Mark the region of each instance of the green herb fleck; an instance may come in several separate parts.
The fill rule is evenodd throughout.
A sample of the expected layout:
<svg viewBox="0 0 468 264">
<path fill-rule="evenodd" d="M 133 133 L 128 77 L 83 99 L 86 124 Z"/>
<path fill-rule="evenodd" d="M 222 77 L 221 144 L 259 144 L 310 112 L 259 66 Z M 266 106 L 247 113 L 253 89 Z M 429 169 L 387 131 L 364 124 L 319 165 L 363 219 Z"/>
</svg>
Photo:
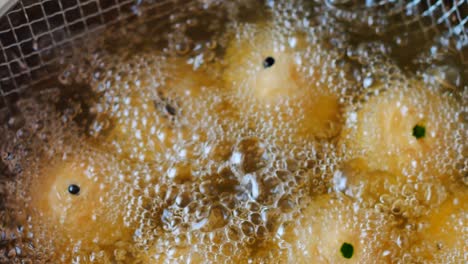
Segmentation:
<svg viewBox="0 0 468 264">
<path fill-rule="evenodd" d="M 354 249 L 353 245 L 348 243 L 344 242 L 341 247 L 340 251 L 344 258 L 350 259 L 353 255 L 354 251 Z"/>
<path fill-rule="evenodd" d="M 424 126 L 419 125 L 415 125 L 417 126 L 414 126 L 412 135 L 418 139 L 425 137 L 426 130 Z"/>
</svg>

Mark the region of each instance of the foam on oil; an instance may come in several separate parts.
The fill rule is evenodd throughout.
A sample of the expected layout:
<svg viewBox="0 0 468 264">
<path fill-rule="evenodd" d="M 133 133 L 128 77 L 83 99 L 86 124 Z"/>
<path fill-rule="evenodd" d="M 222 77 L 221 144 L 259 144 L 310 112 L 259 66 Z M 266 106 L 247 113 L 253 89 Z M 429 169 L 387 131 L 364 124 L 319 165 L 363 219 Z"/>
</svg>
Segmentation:
<svg viewBox="0 0 468 264">
<path fill-rule="evenodd" d="M 149 26 L 122 35 L 115 31 L 107 32 L 96 49 L 68 63 L 58 82 L 17 101 L 0 130 L 2 212 L 1 259 L 7 261 L 78 263 L 329 263 L 353 262 L 357 263 L 460 262 L 465 259 L 467 174 L 466 143 L 466 84 L 455 78 L 456 66 L 426 66 L 419 58 L 417 71 L 402 70 L 389 56 L 390 44 L 375 42 L 356 43 L 342 26 L 322 25 L 313 7 L 303 3 L 287 4 L 270 1 L 264 6 L 248 4 L 243 1 L 224 5 L 215 1 L 201 1 L 191 8 L 191 18 L 171 16 L 170 32 L 156 36 Z M 216 25 L 206 20 L 205 14 L 226 9 L 237 10 L 232 17 L 219 19 Z"/>
</svg>

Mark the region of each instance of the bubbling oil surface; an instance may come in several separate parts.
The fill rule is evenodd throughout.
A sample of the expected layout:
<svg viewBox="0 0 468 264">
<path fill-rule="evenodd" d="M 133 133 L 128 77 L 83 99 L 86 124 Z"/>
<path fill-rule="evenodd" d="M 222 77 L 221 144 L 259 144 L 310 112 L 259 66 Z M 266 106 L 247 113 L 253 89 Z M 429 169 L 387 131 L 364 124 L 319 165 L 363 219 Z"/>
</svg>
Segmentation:
<svg viewBox="0 0 468 264">
<path fill-rule="evenodd" d="M 148 25 L 123 34 L 113 31 L 106 33 L 95 49 L 70 62 L 56 83 L 14 102 L 15 113 L 6 115 L 0 128 L 1 162 L 2 223 L 0 260 L 18 263 L 264 263 L 456 263 L 466 261 L 467 165 L 467 134 L 466 83 L 453 84 L 447 65 L 424 67 L 424 62 L 414 71 L 398 66 L 386 52 L 389 47 L 386 43 L 370 42 L 355 43 L 342 26 L 321 25 L 313 8 L 301 2 L 288 4 L 270 1 L 264 6 L 241 1 L 224 5 L 214 1 L 199 1 L 200 9 L 193 8 L 191 18 L 171 17 L 171 31 L 156 38 Z M 237 10 L 232 17 L 220 19 L 216 25 L 206 19 L 206 14 L 226 9 Z M 352 246 L 351 257 L 342 250 L 345 243 Z"/>
</svg>

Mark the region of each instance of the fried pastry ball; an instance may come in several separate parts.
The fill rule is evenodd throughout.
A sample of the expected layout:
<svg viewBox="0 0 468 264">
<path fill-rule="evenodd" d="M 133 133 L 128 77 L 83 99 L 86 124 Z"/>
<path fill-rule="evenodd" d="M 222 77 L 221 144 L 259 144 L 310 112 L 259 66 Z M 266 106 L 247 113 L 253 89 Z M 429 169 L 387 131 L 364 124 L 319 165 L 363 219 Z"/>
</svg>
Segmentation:
<svg viewBox="0 0 468 264">
<path fill-rule="evenodd" d="M 40 169 L 38 173 L 30 175 L 32 179 L 27 190 L 31 197 L 28 207 L 32 214 L 33 230 L 39 239 L 41 232 L 47 239 L 52 238 L 55 254 L 71 254 L 73 250 L 69 246 L 74 244 L 79 245 L 82 250 L 89 251 L 95 249 L 101 250 L 107 246 L 112 246 L 119 241 L 129 241 L 131 237 L 130 229 L 124 225 L 123 216 L 126 204 L 119 181 L 122 176 L 119 172 L 118 165 L 112 158 L 104 157 L 93 151 L 84 151 L 75 155 L 57 158 Z"/>
<path fill-rule="evenodd" d="M 201 103 L 198 108 L 193 107 L 196 102 L 208 102 L 203 96 L 207 90 L 213 91 L 215 81 L 202 69 L 195 70 L 193 66 L 186 63 L 185 59 L 159 57 L 152 54 L 143 54 L 132 58 L 116 66 L 129 72 L 117 82 L 113 83 L 106 92 L 107 96 L 103 97 L 103 101 L 99 102 L 94 109 L 103 109 L 101 117 L 109 121 L 110 130 L 105 137 L 105 141 L 110 143 L 115 151 L 123 157 L 141 161 L 152 161 L 160 159 L 161 155 L 166 155 L 172 151 L 172 147 L 177 143 L 182 144 L 193 136 L 187 126 L 193 126 L 204 118 L 204 108 Z"/>
<path fill-rule="evenodd" d="M 461 263 L 466 260 L 467 244 L 466 228 L 467 222 L 467 215 L 468 207 L 466 201 L 468 198 L 468 192 L 464 189 L 456 191 L 458 193 L 451 194 L 440 206 L 430 209 L 427 215 L 421 218 L 419 223 L 420 229 L 414 237 L 413 247 L 412 249 L 416 251 L 414 255 L 432 263 Z"/>
<path fill-rule="evenodd" d="M 391 254 L 399 254 L 390 250 L 389 243 L 385 241 L 389 226 L 382 215 L 377 215 L 367 214 L 347 197 L 341 195 L 336 197 L 334 194 L 326 194 L 315 198 L 305 211 L 304 214 L 303 226 L 299 227 L 294 227 L 298 230 L 293 254 L 295 263 L 366 263 L 370 262 L 391 263 Z"/>
<path fill-rule="evenodd" d="M 341 146 L 350 159 L 363 158 L 371 170 L 384 170 L 395 174 L 418 175 L 422 172 L 444 178 L 451 173 L 450 166 L 454 164 L 456 145 L 456 134 L 460 132 L 456 125 L 458 121 L 457 109 L 461 109 L 460 104 L 448 95 L 442 95 L 435 91 L 433 87 L 427 87 L 421 82 L 414 80 L 393 85 L 386 90 L 374 93 L 357 111 L 348 111 L 346 125 L 341 134 Z"/>
<path fill-rule="evenodd" d="M 400 174 L 393 174 L 386 171 L 378 170 L 373 170 L 368 166 L 366 161 L 362 159 L 357 159 L 346 162 L 340 170 L 335 171 L 332 182 L 335 191 L 343 192 L 343 193 L 360 201 L 365 201 L 373 203 L 377 202 L 380 196 L 386 194 L 390 194 L 389 188 L 393 187 L 400 186 L 407 182 L 407 178 Z"/>
<path fill-rule="evenodd" d="M 318 45 L 309 43 L 305 33 L 297 32 L 286 33 L 270 25 L 260 23 L 258 24 L 242 24 L 237 26 L 228 46 L 225 57 L 224 80 L 228 89 L 232 89 L 242 103 L 247 105 L 244 109 L 249 116 L 257 113 L 275 126 L 289 126 L 296 130 L 301 137 L 310 138 L 326 138 L 336 135 L 339 129 L 340 112 L 338 99 L 331 89 L 333 82 L 326 82 L 321 79 L 322 70 L 319 57 L 309 54 L 318 54 L 314 47 Z M 262 123 L 263 119 L 254 122 Z"/>
</svg>

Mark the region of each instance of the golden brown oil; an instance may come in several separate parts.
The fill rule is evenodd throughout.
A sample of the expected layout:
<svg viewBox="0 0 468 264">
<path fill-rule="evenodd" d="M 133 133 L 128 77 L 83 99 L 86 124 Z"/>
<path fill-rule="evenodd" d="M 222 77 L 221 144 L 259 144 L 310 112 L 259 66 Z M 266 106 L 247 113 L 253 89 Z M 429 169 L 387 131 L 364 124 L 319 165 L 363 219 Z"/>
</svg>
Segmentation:
<svg viewBox="0 0 468 264">
<path fill-rule="evenodd" d="M 0 128 L 2 224 L 0 261 L 44 263 L 459 263 L 466 261 L 467 135 L 466 84 L 452 73 L 458 69 L 451 63 L 427 66 L 427 52 L 423 50 L 413 65 L 386 52 L 393 44 L 370 39 L 358 41 L 342 25 L 322 25 L 310 4 L 268 1 L 265 6 L 245 1 L 221 5 L 215 1 L 200 1 L 190 17 L 171 15 L 169 30 L 154 29 L 154 24 L 135 24 L 107 31 L 93 49 L 68 62 L 58 80 L 15 102 L 14 109 Z M 230 9 L 232 17 L 211 18 L 207 16 Z"/>
</svg>

